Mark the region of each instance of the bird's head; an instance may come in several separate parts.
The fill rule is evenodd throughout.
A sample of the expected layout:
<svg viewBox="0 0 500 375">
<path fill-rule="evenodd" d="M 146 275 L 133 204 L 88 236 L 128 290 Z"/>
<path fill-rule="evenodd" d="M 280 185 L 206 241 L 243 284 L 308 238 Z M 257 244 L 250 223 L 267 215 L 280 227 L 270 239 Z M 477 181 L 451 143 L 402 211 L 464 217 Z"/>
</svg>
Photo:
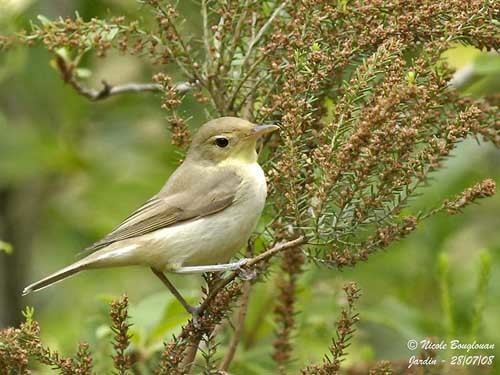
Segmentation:
<svg viewBox="0 0 500 375">
<path fill-rule="evenodd" d="M 202 125 L 194 137 L 187 156 L 188 159 L 214 164 L 218 164 L 222 162 L 245 162 L 252 163 L 257 160 L 256 145 L 257 140 L 264 135 L 279 129 L 277 125 L 256 125 L 243 119 L 234 117 L 222 117 L 210 121 Z"/>
</svg>

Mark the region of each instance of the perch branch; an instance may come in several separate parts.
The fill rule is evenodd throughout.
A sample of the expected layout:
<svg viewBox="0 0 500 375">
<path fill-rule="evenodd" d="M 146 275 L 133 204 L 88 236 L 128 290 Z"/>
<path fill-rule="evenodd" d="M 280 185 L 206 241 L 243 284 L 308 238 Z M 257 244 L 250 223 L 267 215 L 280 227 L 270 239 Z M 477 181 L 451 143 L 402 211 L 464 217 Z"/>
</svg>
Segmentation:
<svg viewBox="0 0 500 375">
<path fill-rule="evenodd" d="M 297 237 L 299 238 L 282 243 L 277 244 L 270 249 L 248 260 L 248 262 L 242 267 L 247 269 L 261 262 L 269 259 L 273 256 L 278 253 L 298 246 L 306 243 L 306 237 L 304 236 Z M 211 290 L 209 294 L 200 306 L 199 311 L 200 316 L 204 313 L 210 303 L 217 294 L 225 287 L 238 277 L 241 271 L 241 270 L 234 271 Z"/>
<path fill-rule="evenodd" d="M 214 298 L 228 285 L 238 277 L 241 272 L 249 271 L 251 267 L 256 265 L 261 262 L 266 261 L 276 254 L 283 251 L 296 247 L 306 242 L 306 236 L 301 236 L 296 239 L 274 245 L 272 248 L 248 260 L 242 269 L 236 270 L 216 284 L 209 290 L 208 294 L 198 308 L 198 316 L 202 316 L 209 307 Z M 195 359 L 201 337 L 199 334 L 189 345 L 185 354 L 183 362 L 185 374 L 189 372 Z"/>
</svg>

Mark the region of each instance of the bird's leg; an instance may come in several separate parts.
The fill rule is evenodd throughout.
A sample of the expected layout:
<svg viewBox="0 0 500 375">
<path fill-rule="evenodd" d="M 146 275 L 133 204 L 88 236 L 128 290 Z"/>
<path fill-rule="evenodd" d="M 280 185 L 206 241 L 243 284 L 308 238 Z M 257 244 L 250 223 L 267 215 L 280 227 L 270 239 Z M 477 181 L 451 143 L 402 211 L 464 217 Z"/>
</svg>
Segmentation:
<svg viewBox="0 0 500 375">
<path fill-rule="evenodd" d="M 152 271 L 172 293 L 182 305 L 186 310 L 186 311 L 192 315 L 195 323 L 196 323 L 198 316 L 199 308 L 191 305 L 186 301 L 180 293 L 164 274 L 164 273 L 154 268 L 151 268 Z"/>
<path fill-rule="evenodd" d="M 192 266 L 180 267 L 176 269 L 172 270 L 172 272 L 182 274 L 198 273 L 213 272 L 222 272 L 230 270 L 235 270 L 239 269 L 247 263 L 248 259 L 244 258 L 239 261 L 231 263 L 199 266 Z"/>
</svg>

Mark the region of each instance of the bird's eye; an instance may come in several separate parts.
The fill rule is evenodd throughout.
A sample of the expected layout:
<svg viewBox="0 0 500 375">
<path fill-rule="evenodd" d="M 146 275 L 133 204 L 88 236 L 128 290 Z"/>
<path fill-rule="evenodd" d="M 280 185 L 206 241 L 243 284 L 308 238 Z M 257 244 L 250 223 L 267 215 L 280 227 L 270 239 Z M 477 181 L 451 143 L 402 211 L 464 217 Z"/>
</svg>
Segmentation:
<svg viewBox="0 0 500 375">
<path fill-rule="evenodd" d="M 229 140 L 227 138 L 223 137 L 219 137 L 215 139 L 215 143 L 218 147 L 223 148 L 224 148 L 229 145 Z"/>
</svg>

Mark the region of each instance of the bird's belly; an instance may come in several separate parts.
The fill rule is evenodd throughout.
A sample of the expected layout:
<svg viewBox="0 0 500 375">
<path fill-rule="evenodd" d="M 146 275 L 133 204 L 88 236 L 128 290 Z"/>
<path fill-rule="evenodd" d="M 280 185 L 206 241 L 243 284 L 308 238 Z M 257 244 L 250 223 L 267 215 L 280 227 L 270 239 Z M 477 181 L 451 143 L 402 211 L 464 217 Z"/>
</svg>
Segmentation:
<svg viewBox="0 0 500 375">
<path fill-rule="evenodd" d="M 235 205 L 215 214 L 165 228 L 143 236 L 141 249 L 142 255 L 141 257 L 147 265 L 169 270 L 184 266 L 205 265 L 227 262 L 231 257 L 245 245 L 256 225 L 263 208 L 247 205 Z"/>
</svg>

